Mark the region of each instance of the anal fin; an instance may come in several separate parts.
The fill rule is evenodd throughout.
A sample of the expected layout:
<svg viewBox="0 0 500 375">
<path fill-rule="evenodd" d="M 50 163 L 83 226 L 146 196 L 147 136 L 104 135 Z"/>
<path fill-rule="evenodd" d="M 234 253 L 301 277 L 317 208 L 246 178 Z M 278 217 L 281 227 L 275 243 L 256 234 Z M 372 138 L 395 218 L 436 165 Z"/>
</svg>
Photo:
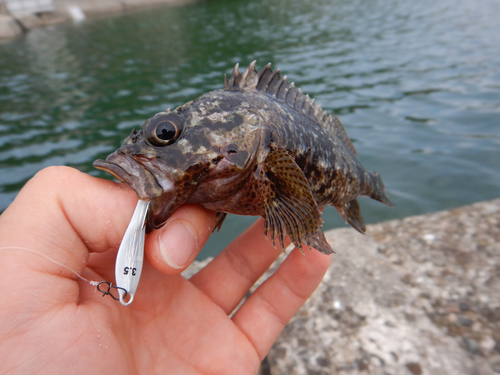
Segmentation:
<svg viewBox="0 0 500 375">
<path fill-rule="evenodd" d="M 224 212 L 217 211 L 216 214 L 216 220 L 215 225 L 212 231 L 212 233 L 216 231 L 219 232 L 224 221 L 228 213 Z"/>
<path fill-rule="evenodd" d="M 339 207 L 336 206 L 337 209 L 344 222 L 348 223 L 355 229 L 359 232 L 363 234 L 365 233 L 366 229 L 363 218 L 361 212 L 358 200 L 354 199 L 346 203 Z"/>
<path fill-rule="evenodd" d="M 263 163 L 263 169 L 268 181 L 263 182 L 263 192 L 265 212 L 265 233 L 270 232 L 273 245 L 275 245 L 275 240 L 277 236 L 281 247 L 284 251 L 284 238 L 288 235 L 295 246 L 301 249 L 304 244 L 315 248 L 326 255 L 334 252 L 327 242 L 321 229 L 322 222 L 319 209 L 310 189 L 309 185 L 302 171 L 291 156 L 285 150 L 274 150 L 267 157 Z"/>
</svg>

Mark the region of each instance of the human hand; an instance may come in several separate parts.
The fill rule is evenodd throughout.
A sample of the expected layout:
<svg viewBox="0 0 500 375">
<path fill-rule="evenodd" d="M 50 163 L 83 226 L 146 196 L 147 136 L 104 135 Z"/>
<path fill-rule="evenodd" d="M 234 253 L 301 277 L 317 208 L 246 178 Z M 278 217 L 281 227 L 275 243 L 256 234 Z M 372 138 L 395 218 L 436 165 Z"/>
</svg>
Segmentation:
<svg viewBox="0 0 500 375">
<path fill-rule="evenodd" d="M 193 261 L 210 234 L 215 222 L 215 214 L 196 205 L 186 205 L 177 210 L 162 229 L 150 233 L 146 239 L 145 252 L 149 262 L 145 261 L 140 284 L 132 304 L 127 307 L 97 292 L 95 287 L 77 277 L 72 270 L 88 280 L 113 281 L 116 253 L 137 202 L 137 197 L 132 190 L 114 182 L 98 179 L 66 167 L 52 167 L 42 171 L 26 184 L 16 199 L 0 217 L 0 296 L 0 366 L 5 373 L 96 374 L 255 374 L 262 360 L 283 328 L 320 283 L 331 258 L 313 250 L 303 255 L 294 249 L 275 274 L 257 289 L 232 317 L 228 317 L 254 283 L 280 254 L 263 235 L 263 220 L 259 219 L 199 273 L 187 280 L 179 274 Z"/>
</svg>

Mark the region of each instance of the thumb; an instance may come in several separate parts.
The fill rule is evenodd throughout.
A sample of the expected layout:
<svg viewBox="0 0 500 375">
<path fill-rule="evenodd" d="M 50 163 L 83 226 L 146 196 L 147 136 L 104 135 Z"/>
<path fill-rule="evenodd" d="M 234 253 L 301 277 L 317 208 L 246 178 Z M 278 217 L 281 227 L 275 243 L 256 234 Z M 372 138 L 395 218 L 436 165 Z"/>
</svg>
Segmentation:
<svg viewBox="0 0 500 375">
<path fill-rule="evenodd" d="M 149 233 L 146 239 L 145 248 L 146 255 L 151 264 L 158 270 L 163 273 L 172 275 L 182 273 L 196 257 L 207 240 L 211 233 L 215 223 L 215 213 L 195 204 L 182 205 L 170 218 L 162 228 Z"/>
</svg>

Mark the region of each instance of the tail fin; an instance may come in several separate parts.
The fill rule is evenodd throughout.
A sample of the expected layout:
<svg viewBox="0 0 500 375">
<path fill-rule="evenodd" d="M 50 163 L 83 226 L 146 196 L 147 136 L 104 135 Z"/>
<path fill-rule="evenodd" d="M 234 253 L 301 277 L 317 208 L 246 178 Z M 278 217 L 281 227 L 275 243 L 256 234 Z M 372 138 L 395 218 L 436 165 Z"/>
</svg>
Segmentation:
<svg viewBox="0 0 500 375">
<path fill-rule="evenodd" d="M 385 204 L 391 207 L 395 207 L 395 203 L 393 203 L 387 195 L 385 191 L 385 186 L 381 178 L 378 173 L 374 172 L 369 172 L 371 182 L 367 183 L 365 189 L 367 190 L 363 192 L 363 195 L 367 195 L 373 199 Z"/>
</svg>

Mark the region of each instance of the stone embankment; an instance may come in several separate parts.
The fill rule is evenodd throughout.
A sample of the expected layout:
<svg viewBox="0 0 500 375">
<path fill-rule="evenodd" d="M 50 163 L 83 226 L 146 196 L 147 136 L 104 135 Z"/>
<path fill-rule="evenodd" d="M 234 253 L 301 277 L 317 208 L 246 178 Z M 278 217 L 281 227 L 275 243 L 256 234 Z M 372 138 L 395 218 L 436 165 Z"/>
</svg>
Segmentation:
<svg viewBox="0 0 500 375">
<path fill-rule="evenodd" d="M 7 40 L 18 36 L 35 28 L 70 21 L 78 22 L 82 21 L 87 17 L 109 14 L 117 14 L 132 11 L 136 9 L 170 4 L 170 5 L 194 2 L 195 0 L 97 0 L 93 1 L 85 0 L 53 0 L 52 5 L 53 11 L 46 11 L 39 13 L 24 12 L 13 14 L 12 15 L 4 4 L 3 8 L 0 0 L 0 40 Z M 16 0 L 10 0 L 11 3 Z"/>
<path fill-rule="evenodd" d="M 350 228 L 327 231 L 327 238 L 336 251 L 331 266 L 319 288 L 283 331 L 270 352 L 268 358 L 272 375 L 316 374 L 437 375 L 500 375 L 500 199 L 455 209 L 367 226 L 367 235 L 363 236 Z M 282 259 L 273 264 L 267 276 L 280 265 Z"/>
</svg>

